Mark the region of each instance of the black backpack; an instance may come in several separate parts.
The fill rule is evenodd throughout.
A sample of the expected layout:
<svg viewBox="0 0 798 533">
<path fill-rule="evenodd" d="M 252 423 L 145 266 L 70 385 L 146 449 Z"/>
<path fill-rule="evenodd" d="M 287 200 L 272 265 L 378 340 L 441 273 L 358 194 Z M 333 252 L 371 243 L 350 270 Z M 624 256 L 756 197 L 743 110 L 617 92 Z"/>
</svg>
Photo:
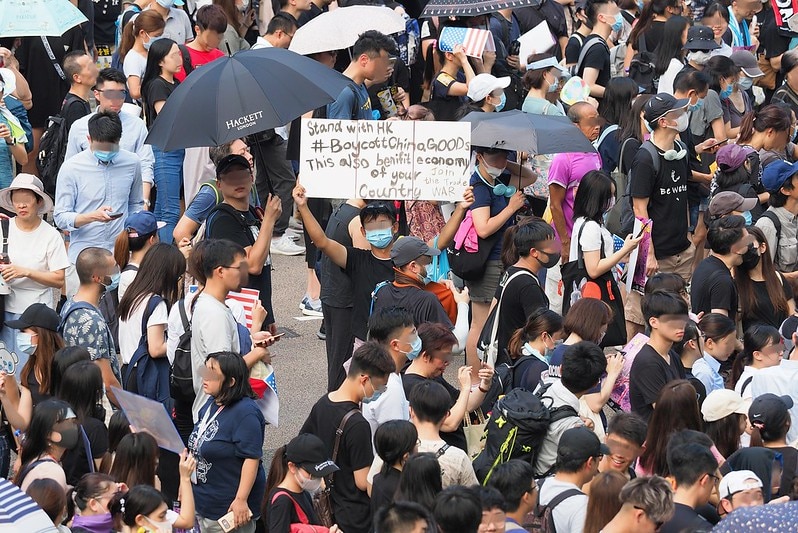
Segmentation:
<svg viewBox="0 0 798 533">
<path fill-rule="evenodd" d="M 492 473 L 496 467 L 512 459 L 520 459 L 534 464 L 545 436 L 551 423 L 565 418 L 579 416 L 571 406 L 552 407 L 552 399 L 542 397 L 549 386 L 542 386 L 536 393 L 520 388 L 513 389 L 497 401 L 487 422 L 485 433 L 485 448 L 472 463 L 477 477 L 483 485 L 488 482 Z"/>
<path fill-rule="evenodd" d="M 57 175 L 65 157 L 69 132 L 65 125 L 64 111 L 74 102 L 82 100 L 77 96 L 68 92 L 65 100 L 58 115 L 48 117 L 47 127 L 41 138 L 35 161 L 39 177 L 43 183 L 44 189 L 50 196 L 55 196 Z"/>
<path fill-rule="evenodd" d="M 119 303 L 118 287 L 110 291 L 106 291 L 101 298 L 98 305 L 101 314 L 105 320 L 111 333 L 116 349 L 116 353 L 120 354 L 119 341 L 119 319 L 117 314 L 117 310 Z M 130 263 L 123 268 L 121 272 L 133 271 L 138 272 L 138 266 Z"/>
<path fill-rule="evenodd" d="M 641 34 L 638 40 L 638 50 L 634 55 L 630 63 L 628 77 L 634 81 L 642 88 L 644 93 L 649 94 L 656 94 L 659 80 L 655 67 L 655 56 L 653 52 L 648 51 L 646 44 L 645 35 Z"/>
<path fill-rule="evenodd" d="M 192 335 L 191 324 L 186 312 L 186 302 L 184 298 L 176 302 L 184 330 L 184 332 L 179 338 L 171 368 L 170 381 L 170 386 L 171 396 L 176 402 L 188 404 L 193 402 L 196 396 L 193 384 L 193 369 L 191 347 Z"/>
<path fill-rule="evenodd" d="M 528 361 L 535 359 L 533 355 L 522 355 L 512 363 L 508 362 L 503 362 L 496 365 L 491 385 L 483 400 L 481 407 L 483 413 L 488 413 L 500 397 L 508 394 L 511 390 L 517 386 L 516 369 L 522 366 Z"/>
</svg>

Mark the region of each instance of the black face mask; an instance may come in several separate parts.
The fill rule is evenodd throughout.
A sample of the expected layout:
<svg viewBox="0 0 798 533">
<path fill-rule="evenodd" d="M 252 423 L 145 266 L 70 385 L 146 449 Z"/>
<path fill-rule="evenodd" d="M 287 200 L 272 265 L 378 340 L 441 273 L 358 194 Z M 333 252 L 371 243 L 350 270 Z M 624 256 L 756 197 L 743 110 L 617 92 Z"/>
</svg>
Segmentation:
<svg viewBox="0 0 798 533">
<path fill-rule="evenodd" d="M 756 267 L 759 263 L 761 259 L 760 253 L 754 245 L 751 245 L 742 256 L 742 262 L 739 267 L 744 270 L 749 271 Z"/>
<path fill-rule="evenodd" d="M 558 252 L 554 252 L 552 253 L 540 252 L 546 255 L 547 259 L 544 263 L 539 257 L 538 260 L 544 268 L 551 268 L 558 264 L 559 260 L 560 262 L 561 254 Z"/>
</svg>

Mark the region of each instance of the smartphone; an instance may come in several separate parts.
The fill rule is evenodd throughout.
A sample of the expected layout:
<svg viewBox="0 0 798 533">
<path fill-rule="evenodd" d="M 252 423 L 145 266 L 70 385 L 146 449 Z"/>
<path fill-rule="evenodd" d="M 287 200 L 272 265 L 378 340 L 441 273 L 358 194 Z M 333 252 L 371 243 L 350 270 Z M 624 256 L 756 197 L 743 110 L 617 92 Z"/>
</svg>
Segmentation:
<svg viewBox="0 0 798 533">
<path fill-rule="evenodd" d="M 220 526 L 225 533 L 232 531 L 235 527 L 235 520 L 234 513 L 231 511 L 219 519 L 218 522 Z"/>
<path fill-rule="evenodd" d="M 273 335 L 270 339 L 269 339 L 262 341 L 257 341 L 253 342 L 254 346 L 263 346 L 269 341 L 278 339 L 285 335 L 285 333 L 284 332 Z"/>
<path fill-rule="evenodd" d="M 117 212 L 113 213 L 108 213 L 108 215 L 111 219 L 115 219 L 119 218 L 124 214 L 121 212 Z"/>
<path fill-rule="evenodd" d="M 651 223 L 647 222 L 641 227 L 640 231 L 636 236 L 635 238 L 637 238 L 641 237 L 650 224 Z"/>
<path fill-rule="evenodd" d="M 728 143 L 728 141 L 730 140 L 726 139 L 725 140 L 717 142 L 707 147 L 706 149 L 711 149 L 724 144 Z"/>
</svg>

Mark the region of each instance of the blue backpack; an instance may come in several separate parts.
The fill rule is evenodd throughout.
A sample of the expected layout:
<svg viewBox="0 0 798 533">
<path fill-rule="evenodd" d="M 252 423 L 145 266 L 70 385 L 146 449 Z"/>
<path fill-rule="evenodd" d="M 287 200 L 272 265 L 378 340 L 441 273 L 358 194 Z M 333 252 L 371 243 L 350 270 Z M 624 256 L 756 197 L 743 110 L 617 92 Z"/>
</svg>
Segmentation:
<svg viewBox="0 0 798 533">
<path fill-rule="evenodd" d="M 170 380 L 170 365 L 167 357 L 152 358 L 148 353 L 147 326 L 149 319 L 156 308 L 164 300 L 159 295 L 152 295 L 148 302 L 142 318 L 142 335 L 138 346 L 127 366 L 123 380 L 124 389 L 164 404 L 171 413 Z M 131 375 L 136 368 L 135 379 Z"/>
</svg>

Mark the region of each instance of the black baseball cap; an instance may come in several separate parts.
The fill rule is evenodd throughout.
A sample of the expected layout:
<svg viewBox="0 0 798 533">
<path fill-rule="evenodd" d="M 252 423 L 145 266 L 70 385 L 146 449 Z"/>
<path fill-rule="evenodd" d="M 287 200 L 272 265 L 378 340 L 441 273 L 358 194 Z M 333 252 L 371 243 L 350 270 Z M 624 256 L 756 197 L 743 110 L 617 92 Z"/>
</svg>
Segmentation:
<svg viewBox="0 0 798 533">
<path fill-rule="evenodd" d="M 329 475 L 339 470 L 339 467 L 331 460 L 324 444 L 321 439 L 312 434 L 304 433 L 294 438 L 286 445 L 285 454 L 287 460 L 301 467 L 305 470 L 313 477 L 317 478 Z"/>
<path fill-rule="evenodd" d="M 406 265 L 422 256 L 434 257 L 440 254 L 440 250 L 436 248 L 432 248 L 419 238 L 411 236 L 399 238 L 394 244 L 391 250 L 391 258 L 395 266 L 400 267 Z"/>
<path fill-rule="evenodd" d="M 686 108 L 689 104 L 689 98 L 677 99 L 671 95 L 666 93 L 660 93 L 650 98 L 644 107 L 644 119 L 651 125 L 668 113 L 672 111 Z"/>
<path fill-rule="evenodd" d="M 60 323 L 60 317 L 56 312 L 46 305 L 42 303 L 36 303 L 29 306 L 18 319 L 5 322 L 8 327 L 19 330 L 23 330 L 32 327 L 38 327 L 56 332 Z"/>
<path fill-rule="evenodd" d="M 789 411 L 794 405 L 791 396 L 786 395 L 780 396 L 770 393 L 765 393 L 755 398 L 750 406 L 748 414 L 751 425 L 760 429 L 777 429 L 783 427 L 789 420 Z"/>
<path fill-rule="evenodd" d="M 562 435 L 559 442 L 557 450 L 557 461 L 576 460 L 581 460 L 585 461 L 591 457 L 596 457 L 600 455 L 609 455 L 610 451 L 608 447 L 600 441 L 597 435 L 591 430 L 584 426 L 567 429 Z"/>
<path fill-rule="evenodd" d="M 251 170 L 251 167 L 246 158 L 238 154 L 230 154 L 220 159 L 216 168 L 216 176 L 217 180 L 221 178 L 221 176 L 232 170 Z"/>
</svg>

